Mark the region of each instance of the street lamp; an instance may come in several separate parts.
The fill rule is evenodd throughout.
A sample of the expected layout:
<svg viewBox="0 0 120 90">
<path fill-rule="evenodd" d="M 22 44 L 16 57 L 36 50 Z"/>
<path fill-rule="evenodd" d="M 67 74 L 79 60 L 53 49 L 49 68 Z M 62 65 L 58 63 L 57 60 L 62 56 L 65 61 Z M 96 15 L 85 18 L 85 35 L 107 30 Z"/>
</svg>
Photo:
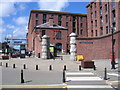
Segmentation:
<svg viewBox="0 0 120 90">
<path fill-rule="evenodd" d="M 113 35 L 114 31 L 114 28 L 111 24 L 112 36 L 112 56 L 111 65 L 112 65 L 111 69 L 116 69 L 115 66 L 115 58 L 114 47 L 115 43 L 114 34 Z"/>
</svg>

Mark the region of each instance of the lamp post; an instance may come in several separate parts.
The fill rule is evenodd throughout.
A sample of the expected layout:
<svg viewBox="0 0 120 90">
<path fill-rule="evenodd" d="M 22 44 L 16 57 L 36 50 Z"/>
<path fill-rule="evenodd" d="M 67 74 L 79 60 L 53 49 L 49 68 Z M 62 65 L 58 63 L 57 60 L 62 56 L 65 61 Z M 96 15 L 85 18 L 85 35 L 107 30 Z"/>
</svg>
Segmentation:
<svg viewBox="0 0 120 90">
<path fill-rule="evenodd" d="M 112 34 L 112 56 L 111 65 L 112 65 L 111 69 L 116 69 L 115 66 L 115 57 L 114 49 L 115 41 L 114 36 L 113 32 L 114 34 L 114 29 L 112 25 L 111 24 Z"/>
</svg>

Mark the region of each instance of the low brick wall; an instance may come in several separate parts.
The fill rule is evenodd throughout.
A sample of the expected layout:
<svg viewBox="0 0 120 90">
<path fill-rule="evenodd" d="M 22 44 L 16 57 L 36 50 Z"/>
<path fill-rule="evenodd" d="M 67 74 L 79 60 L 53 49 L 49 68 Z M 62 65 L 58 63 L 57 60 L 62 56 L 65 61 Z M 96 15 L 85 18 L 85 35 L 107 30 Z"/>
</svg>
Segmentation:
<svg viewBox="0 0 120 90">
<path fill-rule="evenodd" d="M 92 59 L 90 60 L 97 59 L 109 59 L 110 57 L 110 56 L 112 49 L 112 38 L 110 33 L 109 35 L 101 37 L 89 38 L 88 37 L 84 38 L 79 38 L 78 36 L 77 41 L 77 55 L 83 54 L 81 55 L 83 55 L 85 59 Z M 114 39 L 116 39 L 114 49 L 115 47 L 114 51 L 115 51 L 116 58 L 120 58 L 120 31 L 118 31 L 114 33 Z"/>
</svg>

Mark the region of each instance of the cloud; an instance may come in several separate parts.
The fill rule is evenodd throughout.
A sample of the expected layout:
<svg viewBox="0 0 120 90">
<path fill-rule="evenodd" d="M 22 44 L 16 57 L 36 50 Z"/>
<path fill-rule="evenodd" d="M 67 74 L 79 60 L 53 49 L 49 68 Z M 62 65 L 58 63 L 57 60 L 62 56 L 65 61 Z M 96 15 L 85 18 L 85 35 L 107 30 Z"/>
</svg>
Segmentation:
<svg viewBox="0 0 120 90">
<path fill-rule="evenodd" d="M 18 25 L 26 25 L 28 22 L 28 17 L 25 17 L 21 16 L 23 17 L 14 18 L 13 21 Z"/>
<path fill-rule="evenodd" d="M 16 27 L 13 25 L 7 25 L 6 27 L 9 29 L 14 29 Z"/>
<path fill-rule="evenodd" d="M 4 17 L 16 14 L 16 10 L 14 4 L 16 3 L 12 2 L 1 2 L 0 5 L 0 17 Z"/>
<path fill-rule="evenodd" d="M 39 8 L 43 10 L 47 10 L 56 11 L 60 11 L 64 8 L 68 6 L 68 0 L 52 0 L 51 2 L 48 0 L 40 0 L 38 3 Z"/>
</svg>

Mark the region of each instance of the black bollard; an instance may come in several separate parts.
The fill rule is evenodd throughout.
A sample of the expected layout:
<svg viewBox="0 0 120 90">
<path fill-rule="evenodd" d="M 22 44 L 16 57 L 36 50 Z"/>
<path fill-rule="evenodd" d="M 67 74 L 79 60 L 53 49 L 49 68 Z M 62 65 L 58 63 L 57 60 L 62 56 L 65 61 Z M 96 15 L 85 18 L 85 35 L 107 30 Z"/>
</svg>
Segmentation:
<svg viewBox="0 0 120 90">
<path fill-rule="evenodd" d="M 61 55 L 61 60 L 63 60 L 63 57 Z"/>
<path fill-rule="evenodd" d="M 104 76 L 104 80 L 107 80 L 107 68 L 105 68 Z"/>
<path fill-rule="evenodd" d="M 95 69 L 93 70 L 96 70 L 95 64 L 93 68 Z"/>
<path fill-rule="evenodd" d="M 15 64 L 13 64 L 13 68 L 15 68 Z"/>
<path fill-rule="evenodd" d="M 49 68 L 50 72 L 52 69 L 52 65 L 50 65 Z"/>
<path fill-rule="evenodd" d="M 66 82 L 65 77 L 65 70 L 63 70 L 63 83 L 65 83 Z"/>
<path fill-rule="evenodd" d="M 25 65 L 24 63 L 23 68 L 26 69 L 26 64 Z"/>
<path fill-rule="evenodd" d="M 24 83 L 23 74 L 23 70 L 21 70 L 21 83 Z"/>
<path fill-rule="evenodd" d="M 36 70 L 38 70 L 38 65 L 36 65 Z"/>
<path fill-rule="evenodd" d="M 79 71 L 81 71 L 81 65 L 79 65 Z"/>
<path fill-rule="evenodd" d="M 2 66 L 2 62 L 1 61 L 0 66 Z"/>
<path fill-rule="evenodd" d="M 8 63 L 6 63 L 6 67 L 8 67 Z"/>
<path fill-rule="evenodd" d="M 66 70 L 66 65 L 64 65 L 64 70 Z"/>
</svg>

